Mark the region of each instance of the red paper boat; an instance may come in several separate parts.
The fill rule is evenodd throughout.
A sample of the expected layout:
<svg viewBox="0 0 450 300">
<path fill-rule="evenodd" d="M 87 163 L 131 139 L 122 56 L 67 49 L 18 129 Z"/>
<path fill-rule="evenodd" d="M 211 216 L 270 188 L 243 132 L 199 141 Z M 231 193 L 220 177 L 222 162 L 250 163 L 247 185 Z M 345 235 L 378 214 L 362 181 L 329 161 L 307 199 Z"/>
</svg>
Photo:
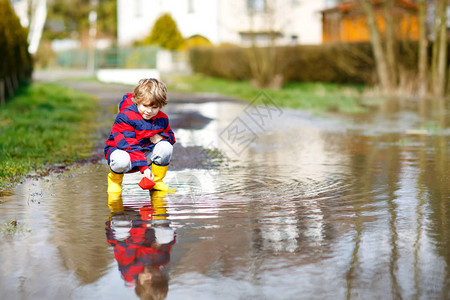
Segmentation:
<svg viewBox="0 0 450 300">
<path fill-rule="evenodd" d="M 153 188 L 155 184 L 154 182 L 146 177 L 143 177 L 139 183 L 138 185 L 143 189 L 145 190 L 149 190 Z"/>
</svg>

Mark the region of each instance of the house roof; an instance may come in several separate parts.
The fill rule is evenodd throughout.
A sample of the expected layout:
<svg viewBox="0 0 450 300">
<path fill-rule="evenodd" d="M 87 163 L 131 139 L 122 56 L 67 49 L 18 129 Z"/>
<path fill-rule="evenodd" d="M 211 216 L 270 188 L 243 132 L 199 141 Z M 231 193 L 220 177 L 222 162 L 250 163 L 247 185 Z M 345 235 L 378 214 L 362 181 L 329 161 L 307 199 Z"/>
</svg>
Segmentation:
<svg viewBox="0 0 450 300">
<path fill-rule="evenodd" d="M 343 2 L 338 4 L 337 6 L 325 9 L 321 11 L 323 14 L 335 11 L 339 11 L 345 13 L 345 12 L 349 12 L 356 9 L 360 7 L 360 3 L 353 1 L 351 2 Z M 414 3 L 410 0 L 396 0 L 394 5 L 401 7 L 417 11 L 418 9 L 418 5 Z M 372 4 L 377 5 L 379 5 L 386 1 L 384 0 L 372 0 Z"/>
</svg>

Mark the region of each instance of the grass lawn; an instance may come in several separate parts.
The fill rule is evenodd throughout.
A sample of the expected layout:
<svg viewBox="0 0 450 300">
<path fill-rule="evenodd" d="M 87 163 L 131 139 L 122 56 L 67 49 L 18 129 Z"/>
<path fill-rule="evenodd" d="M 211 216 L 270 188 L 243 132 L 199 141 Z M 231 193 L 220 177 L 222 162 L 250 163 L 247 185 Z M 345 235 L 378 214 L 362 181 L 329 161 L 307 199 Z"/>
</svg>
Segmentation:
<svg viewBox="0 0 450 300">
<path fill-rule="evenodd" d="M 97 113 L 95 97 L 61 86 L 45 83 L 35 83 L 18 91 L 15 96 L 8 101 L 5 106 L 0 107 L 0 190 L 19 180 L 22 176 L 34 171 L 42 170 L 56 163 L 69 164 L 92 155 L 93 141 L 96 131 L 95 117 Z"/>
<path fill-rule="evenodd" d="M 191 93 L 215 93 L 230 96 L 242 100 L 251 101 L 262 91 L 266 93 L 278 106 L 311 111 L 318 113 L 323 112 L 331 112 L 356 113 L 365 111 L 365 107 L 361 103 L 361 97 L 364 87 L 360 85 L 347 85 L 327 83 L 288 83 L 281 90 L 271 89 L 261 89 L 255 88 L 247 81 L 235 81 L 198 75 L 193 75 L 189 76 L 176 76 L 165 79 L 163 79 L 167 84 L 170 91 L 186 92 Z"/>
</svg>

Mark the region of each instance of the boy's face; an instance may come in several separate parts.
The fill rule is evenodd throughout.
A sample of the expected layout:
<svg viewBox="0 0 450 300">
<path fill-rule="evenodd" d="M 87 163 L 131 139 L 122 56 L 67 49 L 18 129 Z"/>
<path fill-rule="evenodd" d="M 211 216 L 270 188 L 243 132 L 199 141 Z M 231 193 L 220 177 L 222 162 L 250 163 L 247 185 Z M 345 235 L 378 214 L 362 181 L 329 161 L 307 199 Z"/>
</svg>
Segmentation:
<svg viewBox="0 0 450 300">
<path fill-rule="evenodd" d="M 149 120 L 155 116 L 159 112 L 160 108 L 157 106 L 152 104 L 146 105 L 145 105 L 141 103 L 136 105 L 140 114 L 145 120 Z"/>
</svg>

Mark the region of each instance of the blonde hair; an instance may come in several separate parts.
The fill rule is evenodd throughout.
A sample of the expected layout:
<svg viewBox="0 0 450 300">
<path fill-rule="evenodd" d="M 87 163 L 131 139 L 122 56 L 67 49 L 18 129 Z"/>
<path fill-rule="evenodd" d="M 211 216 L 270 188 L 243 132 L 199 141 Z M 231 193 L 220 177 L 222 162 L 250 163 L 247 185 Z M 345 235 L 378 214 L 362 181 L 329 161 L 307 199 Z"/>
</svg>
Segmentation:
<svg viewBox="0 0 450 300">
<path fill-rule="evenodd" d="M 155 105 L 161 108 L 167 104 L 167 89 L 164 83 L 158 80 L 153 78 L 147 79 L 141 79 L 137 85 L 134 90 L 134 99 L 137 104 L 150 105 Z"/>
</svg>

